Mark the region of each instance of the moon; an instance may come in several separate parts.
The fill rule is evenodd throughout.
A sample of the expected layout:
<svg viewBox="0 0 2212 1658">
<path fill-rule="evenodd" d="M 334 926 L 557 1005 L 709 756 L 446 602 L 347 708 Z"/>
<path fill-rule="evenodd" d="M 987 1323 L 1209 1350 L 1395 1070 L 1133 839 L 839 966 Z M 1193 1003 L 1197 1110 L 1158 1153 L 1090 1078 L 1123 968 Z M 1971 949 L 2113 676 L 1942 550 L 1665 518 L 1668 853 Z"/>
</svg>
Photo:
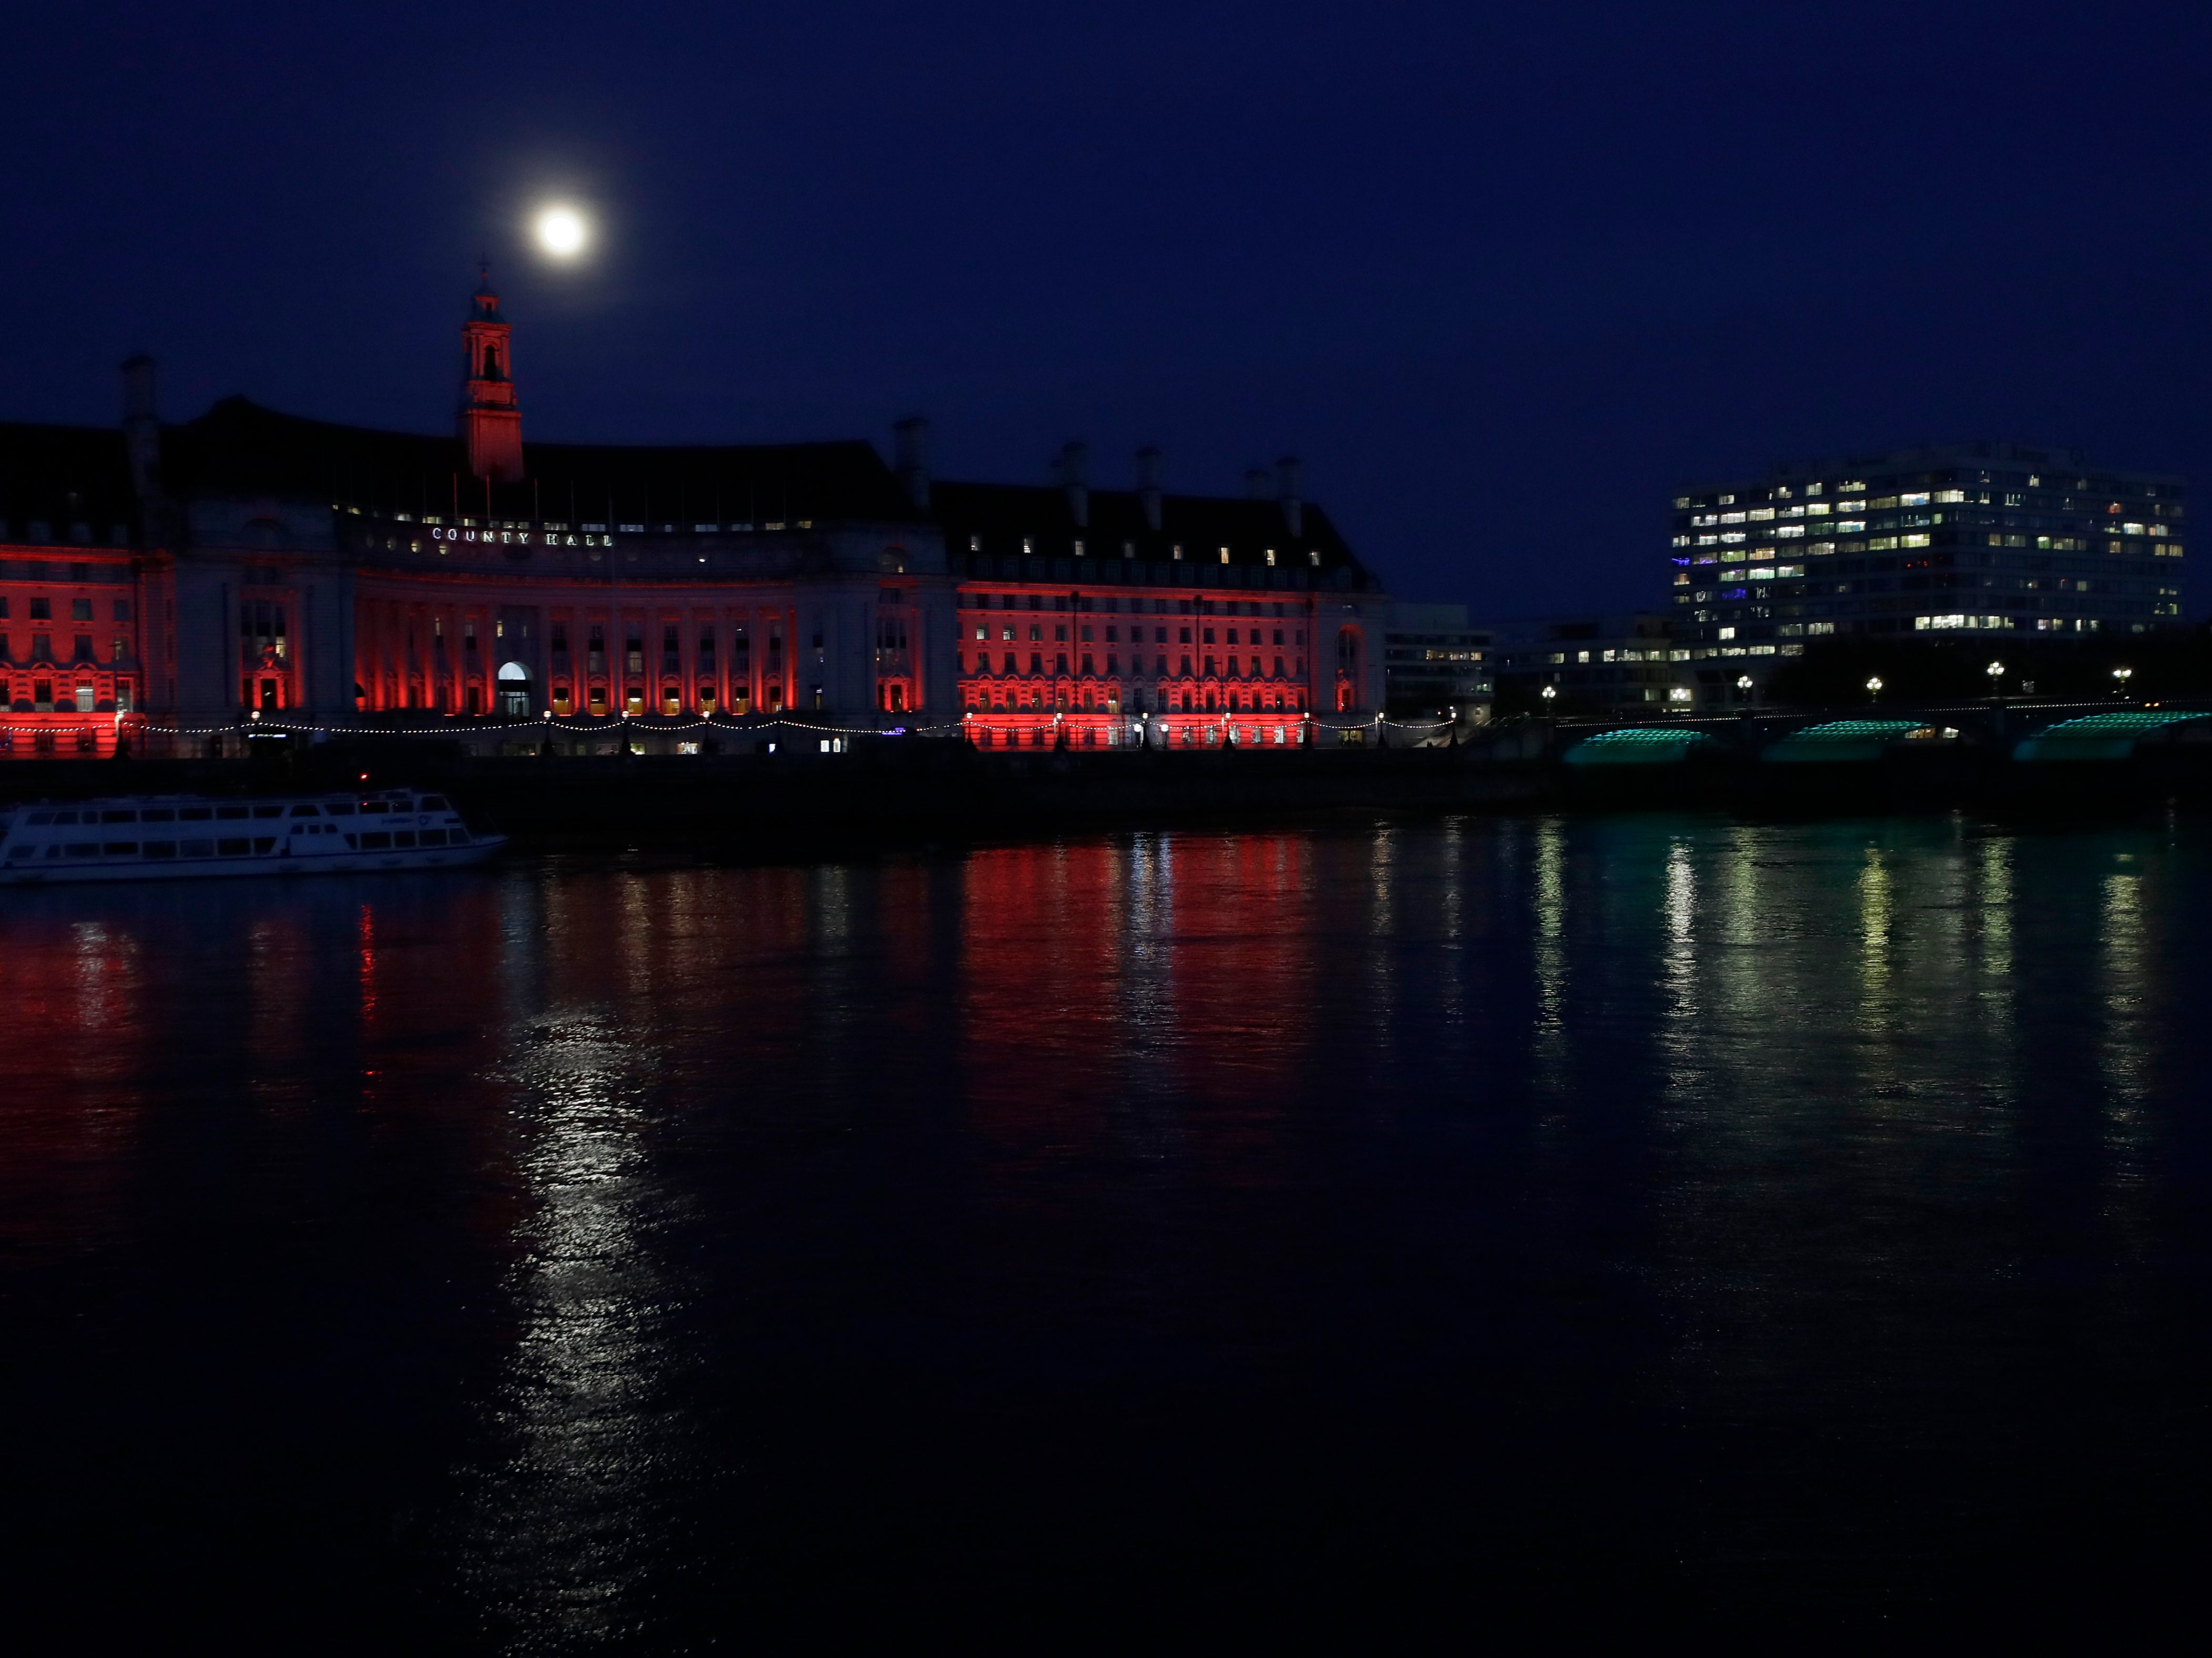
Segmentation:
<svg viewBox="0 0 2212 1658">
<path fill-rule="evenodd" d="M 563 204 L 544 208 L 535 221 L 535 234 L 543 251 L 556 258 L 568 259 L 581 252 L 587 238 L 587 226 L 579 212 Z"/>
</svg>

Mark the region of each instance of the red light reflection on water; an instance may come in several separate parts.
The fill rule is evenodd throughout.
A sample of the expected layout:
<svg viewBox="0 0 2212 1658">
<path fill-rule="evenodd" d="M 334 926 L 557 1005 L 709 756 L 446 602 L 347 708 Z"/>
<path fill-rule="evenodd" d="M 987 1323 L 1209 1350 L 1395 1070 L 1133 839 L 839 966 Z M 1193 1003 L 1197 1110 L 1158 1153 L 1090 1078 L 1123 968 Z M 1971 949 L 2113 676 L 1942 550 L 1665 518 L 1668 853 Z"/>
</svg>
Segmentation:
<svg viewBox="0 0 2212 1658">
<path fill-rule="evenodd" d="M 1316 963 L 1307 926 L 1311 875 L 1306 843 L 1295 836 L 1189 835 L 989 850 L 972 854 L 963 867 L 960 996 L 961 1066 L 975 1132 L 1020 1163 L 1099 1154 L 1115 1134 L 1170 1132 L 1200 1157 L 1264 1139 L 1282 1112 L 1310 1041 Z"/>
<path fill-rule="evenodd" d="M 376 1006 L 376 968 L 374 912 L 368 903 L 359 906 L 356 923 L 358 970 L 361 1019 L 365 1028 L 374 1023 Z"/>
</svg>

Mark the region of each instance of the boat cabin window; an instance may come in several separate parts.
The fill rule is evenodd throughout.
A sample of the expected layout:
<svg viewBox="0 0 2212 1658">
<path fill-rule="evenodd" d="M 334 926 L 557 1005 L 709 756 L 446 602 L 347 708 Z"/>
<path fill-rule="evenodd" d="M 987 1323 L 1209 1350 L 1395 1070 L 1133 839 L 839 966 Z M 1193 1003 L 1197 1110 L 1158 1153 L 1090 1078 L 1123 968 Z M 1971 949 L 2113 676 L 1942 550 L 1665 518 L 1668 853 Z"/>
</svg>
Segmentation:
<svg viewBox="0 0 2212 1658">
<path fill-rule="evenodd" d="M 452 810 L 446 799 L 441 797 L 431 796 L 422 798 L 419 804 L 422 810 L 430 811 L 444 811 Z"/>
<path fill-rule="evenodd" d="M 131 809 L 111 809 L 100 813 L 100 820 L 107 823 L 131 823 L 137 821 L 137 811 Z"/>
<path fill-rule="evenodd" d="M 335 817 L 353 815 L 356 811 L 355 805 L 349 802 L 339 802 L 327 805 L 325 809 L 328 815 Z"/>
<path fill-rule="evenodd" d="M 78 820 L 78 814 L 73 811 L 58 811 L 52 815 L 52 821 L 58 824 L 75 824 Z"/>
<path fill-rule="evenodd" d="M 249 816 L 248 809 L 241 805 L 234 806 L 220 806 L 216 809 L 216 815 L 218 818 L 228 819 L 241 819 Z"/>
<path fill-rule="evenodd" d="M 390 803 L 380 801 L 368 801 L 362 803 L 361 809 L 363 814 L 388 813 L 391 810 Z"/>
<path fill-rule="evenodd" d="M 51 824 L 56 820 L 56 814 L 49 812 L 30 814 L 28 821 L 33 825 Z"/>
<path fill-rule="evenodd" d="M 176 813 L 173 809 L 161 808 L 143 809 L 140 820 L 149 823 L 174 821 Z"/>
<path fill-rule="evenodd" d="M 256 818 L 281 817 L 283 813 L 283 807 L 281 804 L 257 805 L 252 808 L 252 814 Z"/>
<path fill-rule="evenodd" d="M 203 821 L 210 819 L 213 814 L 210 807 L 180 807 L 178 813 L 179 819 L 190 821 Z"/>
<path fill-rule="evenodd" d="M 294 817 L 313 817 L 320 816 L 319 809 L 314 805 L 303 804 L 293 805 L 289 815 Z"/>
</svg>

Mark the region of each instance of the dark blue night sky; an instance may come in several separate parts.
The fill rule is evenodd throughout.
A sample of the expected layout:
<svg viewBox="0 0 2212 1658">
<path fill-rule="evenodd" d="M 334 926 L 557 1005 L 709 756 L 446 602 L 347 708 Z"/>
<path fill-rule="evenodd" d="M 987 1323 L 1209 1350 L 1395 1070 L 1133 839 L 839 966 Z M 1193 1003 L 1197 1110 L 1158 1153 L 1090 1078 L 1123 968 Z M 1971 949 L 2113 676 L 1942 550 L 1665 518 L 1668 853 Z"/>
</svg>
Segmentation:
<svg viewBox="0 0 2212 1658">
<path fill-rule="evenodd" d="M 1173 489 L 1235 492 L 1246 466 L 1301 452 L 1310 488 L 1403 596 L 1466 599 L 1486 618 L 1658 599 L 1671 486 L 1789 458 L 1952 437 L 2015 437 L 2209 480 L 2206 98 L 2212 11 L 2201 4 L 1152 5 L 180 5 L 172 2 L 11 13 L 0 177 L 0 419 L 112 420 L 117 360 L 143 346 L 165 363 L 165 413 L 185 416 L 225 392 L 337 420 L 434 430 L 451 419 L 463 301 L 487 252 L 515 320 L 526 429 L 537 438 L 728 440 L 869 434 L 912 410 L 933 417 L 939 473 L 1040 481 L 1064 438 L 1091 443 L 1096 483 L 1125 486 L 1136 445 L 1162 443 Z M 524 212 L 557 193 L 599 216 L 600 255 L 582 270 L 549 270 L 525 248 Z"/>
</svg>

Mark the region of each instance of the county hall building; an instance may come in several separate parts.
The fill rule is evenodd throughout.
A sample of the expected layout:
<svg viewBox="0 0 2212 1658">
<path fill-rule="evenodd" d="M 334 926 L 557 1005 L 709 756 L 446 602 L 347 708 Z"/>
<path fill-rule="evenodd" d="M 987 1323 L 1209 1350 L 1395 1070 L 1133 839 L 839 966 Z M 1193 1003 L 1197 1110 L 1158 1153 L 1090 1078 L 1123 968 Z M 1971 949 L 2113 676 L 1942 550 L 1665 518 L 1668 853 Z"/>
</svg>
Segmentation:
<svg viewBox="0 0 2212 1658">
<path fill-rule="evenodd" d="M 158 419 L 150 361 L 126 363 L 121 429 L 0 424 L 0 754 L 204 753 L 243 729 L 433 731 L 493 745 L 743 750 L 775 741 L 831 746 L 845 731 L 934 731 L 989 747 L 1273 744 L 1358 739 L 1382 705 L 1379 638 L 1389 601 L 1321 509 L 1300 499 L 1296 463 L 1249 476 L 1241 499 L 1166 494 L 1156 451 L 1140 452 L 1134 489 L 1092 489 L 1080 445 L 1062 449 L 1054 483 L 1029 487 L 933 480 L 923 422 L 901 423 L 890 466 L 866 440 L 769 446 L 629 446 L 526 442 L 507 324 L 488 283 L 464 322 L 465 386 L 454 435 L 396 434 L 280 415 L 235 397 L 179 425 Z"/>
</svg>

